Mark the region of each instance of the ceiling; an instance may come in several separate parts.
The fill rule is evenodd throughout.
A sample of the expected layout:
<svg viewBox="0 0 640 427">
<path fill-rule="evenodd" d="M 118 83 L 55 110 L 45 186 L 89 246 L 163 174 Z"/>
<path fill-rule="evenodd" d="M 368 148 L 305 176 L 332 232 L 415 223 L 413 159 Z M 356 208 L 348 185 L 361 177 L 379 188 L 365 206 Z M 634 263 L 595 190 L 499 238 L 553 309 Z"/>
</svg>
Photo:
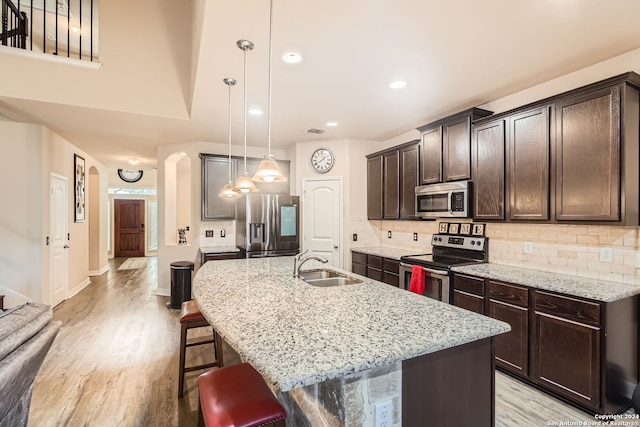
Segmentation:
<svg viewBox="0 0 640 427">
<path fill-rule="evenodd" d="M 383 141 L 441 117 L 485 103 L 640 47 L 639 0 L 548 0 L 526 1 L 500 0 L 352 0 L 273 0 L 273 148 L 284 148 L 296 142 L 349 138 Z M 139 157 L 141 169 L 155 167 L 157 145 L 197 141 L 227 143 L 228 89 L 221 79 L 231 76 L 239 81 L 232 91 L 232 129 L 234 153 L 240 153 L 243 131 L 243 54 L 235 45 L 238 39 L 251 39 L 256 48 L 247 54 L 248 67 L 247 90 L 248 106 L 258 106 L 267 112 L 269 0 L 194 0 L 179 2 L 148 0 L 114 0 L 100 4 L 100 68 L 96 70 L 3 55 L 4 69 L 16 77 L 0 82 L 0 114 L 13 119 L 44 124 L 109 167 L 127 167 L 126 159 Z M 249 146 L 267 146 L 267 116 L 247 118 Z M 302 53 L 303 61 L 295 66 L 282 62 L 281 55 L 289 49 Z M 404 89 L 390 89 L 389 83 L 400 78 L 408 83 Z M 322 135 L 304 133 L 309 128 L 327 129 Z M 326 127 L 328 121 L 338 121 L 337 127 Z"/>
</svg>

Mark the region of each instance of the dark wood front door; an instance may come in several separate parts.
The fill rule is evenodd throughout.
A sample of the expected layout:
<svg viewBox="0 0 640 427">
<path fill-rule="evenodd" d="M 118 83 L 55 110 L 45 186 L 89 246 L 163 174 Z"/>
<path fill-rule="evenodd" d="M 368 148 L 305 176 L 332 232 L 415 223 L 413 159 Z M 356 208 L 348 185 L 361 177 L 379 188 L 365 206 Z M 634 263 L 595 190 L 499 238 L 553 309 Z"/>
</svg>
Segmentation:
<svg viewBox="0 0 640 427">
<path fill-rule="evenodd" d="M 144 220 L 145 216 L 144 205 L 144 200 L 133 200 L 115 199 L 115 213 L 114 217 L 115 223 L 115 244 L 114 257 L 141 257 L 145 255 L 144 247 L 145 237 L 145 229 Z"/>
</svg>

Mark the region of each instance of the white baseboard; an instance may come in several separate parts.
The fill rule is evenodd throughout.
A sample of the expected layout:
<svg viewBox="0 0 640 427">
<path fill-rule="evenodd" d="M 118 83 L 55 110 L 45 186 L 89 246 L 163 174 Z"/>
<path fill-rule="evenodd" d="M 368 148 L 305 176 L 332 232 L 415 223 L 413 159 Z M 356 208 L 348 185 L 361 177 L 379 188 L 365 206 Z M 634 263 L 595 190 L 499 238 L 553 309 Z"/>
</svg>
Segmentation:
<svg viewBox="0 0 640 427">
<path fill-rule="evenodd" d="M 171 289 L 157 288 L 155 292 L 156 295 L 159 296 L 169 296 L 171 295 L 170 290 Z"/>
<path fill-rule="evenodd" d="M 79 284 L 73 288 L 68 290 L 68 294 L 67 299 L 70 299 L 81 291 L 87 286 L 91 283 L 91 281 L 89 277 L 88 277 Z"/>
<path fill-rule="evenodd" d="M 90 270 L 89 272 L 89 276 L 99 276 L 103 274 L 109 270 L 109 265 L 107 264 L 100 269 L 98 270 Z"/>
</svg>

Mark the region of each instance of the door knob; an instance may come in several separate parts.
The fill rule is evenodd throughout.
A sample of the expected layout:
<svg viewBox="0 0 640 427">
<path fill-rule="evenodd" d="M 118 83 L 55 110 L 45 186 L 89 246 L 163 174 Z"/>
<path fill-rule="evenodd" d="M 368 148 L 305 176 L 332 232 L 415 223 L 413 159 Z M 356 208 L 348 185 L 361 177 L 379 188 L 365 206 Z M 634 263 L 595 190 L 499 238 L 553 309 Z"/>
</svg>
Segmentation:
<svg viewBox="0 0 640 427">
<path fill-rule="evenodd" d="M 334 245 L 334 249 L 338 249 L 338 245 Z"/>
<path fill-rule="evenodd" d="M 64 249 L 68 249 L 70 247 L 68 245 L 64 245 L 63 247 Z"/>
</svg>

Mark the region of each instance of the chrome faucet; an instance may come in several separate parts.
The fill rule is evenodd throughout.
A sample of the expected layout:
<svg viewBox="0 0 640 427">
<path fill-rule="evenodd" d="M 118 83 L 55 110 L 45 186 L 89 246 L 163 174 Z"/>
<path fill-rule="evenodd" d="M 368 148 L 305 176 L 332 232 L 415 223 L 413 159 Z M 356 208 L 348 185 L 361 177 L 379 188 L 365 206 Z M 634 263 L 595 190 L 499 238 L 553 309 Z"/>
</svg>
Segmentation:
<svg viewBox="0 0 640 427">
<path fill-rule="evenodd" d="M 309 250 L 305 250 L 304 252 L 297 254 L 294 258 L 294 277 L 296 278 L 300 277 L 300 269 L 303 264 L 310 260 L 315 260 L 319 261 L 323 263 L 327 263 L 329 261 L 325 258 L 320 256 L 312 255 L 302 258 Z"/>
</svg>

